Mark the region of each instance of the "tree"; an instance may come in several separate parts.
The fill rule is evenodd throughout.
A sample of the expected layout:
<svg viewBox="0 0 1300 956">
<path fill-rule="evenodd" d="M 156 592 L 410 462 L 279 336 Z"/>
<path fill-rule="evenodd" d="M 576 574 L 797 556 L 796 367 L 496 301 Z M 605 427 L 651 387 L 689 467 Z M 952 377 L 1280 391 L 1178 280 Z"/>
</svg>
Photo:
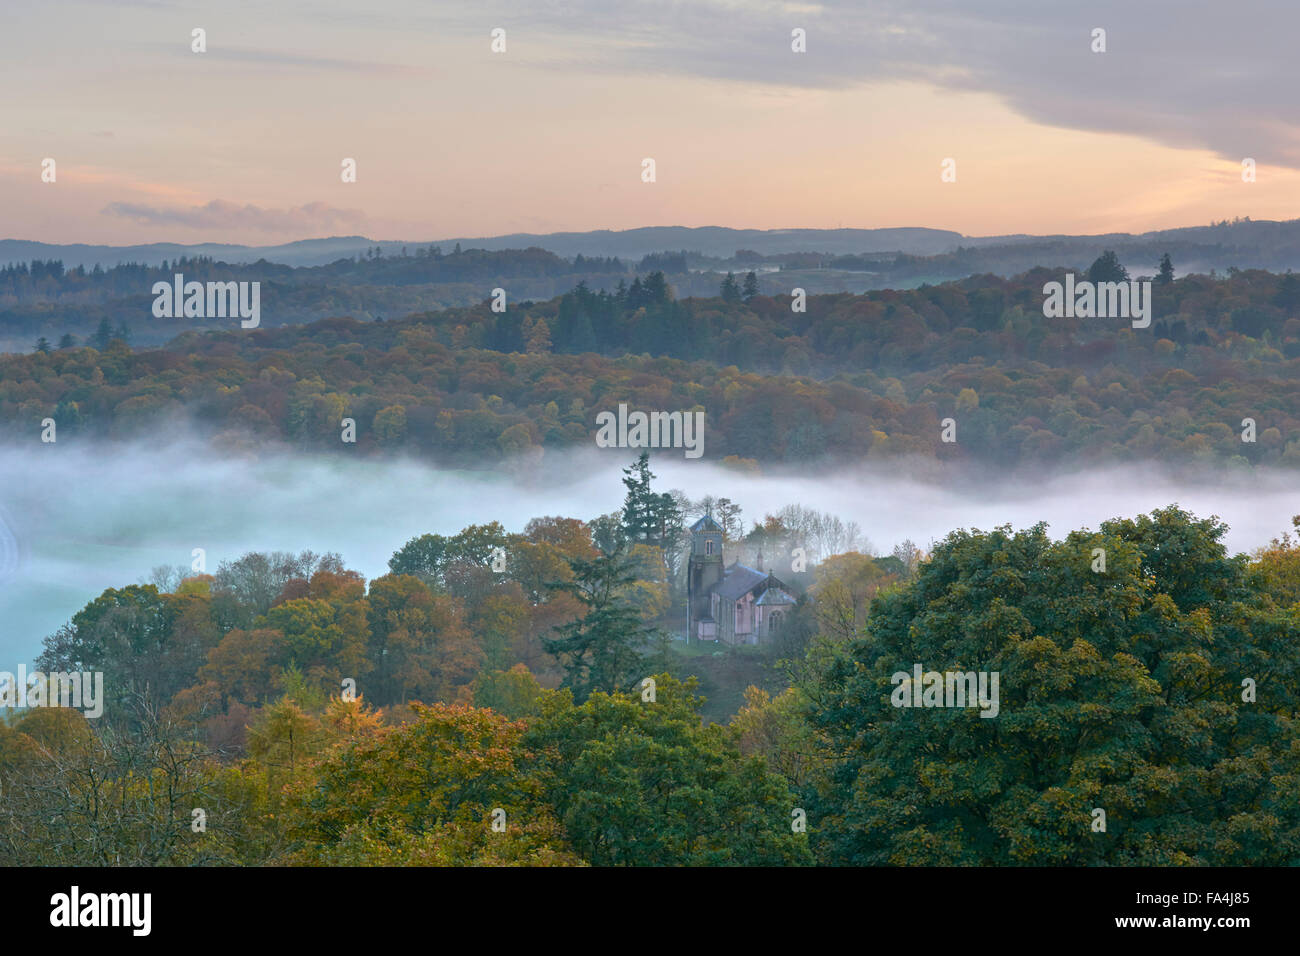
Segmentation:
<svg viewBox="0 0 1300 956">
<path fill-rule="evenodd" d="M 684 684 L 665 674 L 655 676 L 655 700 L 645 702 L 640 694 L 594 694 L 578 707 L 567 692 L 553 692 L 543 699 L 542 712 L 525 733 L 524 744 L 537 755 L 536 771 L 548 801 L 564 826 L 575 850 L 592 865 L 798 865 L 812 862 L 805 834 L 791 832 L 791 809 L 797 805 L 784 781 L 767 770 L 761 759 L 742 757 L 720 725 L 702 723 L 694 679 Z"/>
<path fill-rule="evenodd" d="M 76 337 L 70 333 L 66 333 L 59 339 L 58 348 L 61 350 L 74 347 L 76 343 Z"/>
<path fill-rule="evenodd" d="M 74 615 L 69 623 L 46 638 L 38 663 L 42 671 L 103 671 L 105 717 L 112 720 L 126 715 L 122 709 L 127 702 L 144 699 L 151 707 L 163 704 L 191 682 L 208 649 L 202 643 L 182 640 L 174 628 L 182 604 L 169 595 L 162 594 L 152 585 L 129 585 L 121 589 L 107 589 Z"/>
<path fill-rule="evenodd" d="M 1174 268 L 1169 254 L 1165 252 L 1160 261 L 1158 274 L 1156 280 L 1160 284 L 1168 284 L 1172 282 L 1174 278 Z"/>
<path fill-rule="evenodd" d="M 0 857 L 10 865 L 69 866 L 145 866 L 256 863 L 264 860 L 238 858 L 231 832 L 248 824 L 230 798 L 239 787 L 238 777 L 223 776 L 205 751 L 187 738 L 184 729 L 143 702 L 135 700 L 131 717 L 132 733 L 99 721 L 93 729 L 80 712 L 70 708 L 40 708 L 23 713 L 11 730 L 0 722 L 0 776 L 5 790 L 0 803 Z M 191 839 L 192 809 L 205 808 L 208 830 L 202 839 Z"/>
<path fill-rule="evenodd" d="M 1095 283 L 1128 281 L 1129 277 L 1128 272 L 1120 262 L 1115 252 L 1107 250 L 1090 266 L 1088 273 L 1088 280 Z"/>
<path fill-rule="evenodd" d="M 1248 306 L 1244 308 L 1233 309 L 1231 313 L 1232 326 L 1234 330 L 1252 338 L 1261 338 L 1269 326 L 1271 318 L 1268 312 L 1258 306 Z"/>
<path fill-rule="evenodd" d="M 293 787 L 294 811 L 291 815 L 300 861 L 316 865 L 572 865 L 582 863 L 570 850 L 550 808 L 544 803 L 519 741 L 525 725 L 493 712 L 463 705 L 413 705 L 414 721 L 353 738 L 324 756 L 312 778 Z M 504 832 L 493 832 L 496 813 L 503 813 Z"/>
<path fill-rule="evenodd" d="M 208 652 L 207 662 L 198 671 L 199 680 L 213 682 L 223 696 L 245 704 L 259 704 L 269 700 L 277 683 L 280 668 L 276 662 L 284 659 L 283 633 L 272 629 L 256 629 L 252 630 L 232 629 L 224 635 L 219 644 Z"/>
<path fill-rule="evenodd" d="M 544 692 L 542 686 L 524 664 L 518 662 L 508 671 L 501 670 L 481 672 L 470 685 L 475 707 L 490 709 L 511 719 L 535 716 L 539 711 L 539 699 Z"/>
<path fill-rule="evenodd" d="M 1256 576 L 1256 587 L 1284 607 L 1300 604 L 1300 534 L 1295 538 L 1287 531 L 1278 538 L 1274 538 L 1268 547 L 1257 549 L 1252 570 Z M 1292 517 L 1293 528 L 1300 533 L 1300 515 Z"/>
<path fill-rule="evenodd" d="M 93 347 L 100 352 L 106 351 L 114 336 L 112 327 L 107 318 L 102 318 L 91 340 Z"/>
<path fill-rule="evenodd" d="M 1300 277 L 1288 270 L 1281 278 L 1274 299 L 1274 304 L 1284 309 L 1293 310 L 1300 307 Z"/>
<path fill-rule="evenodd" d="M 375 436 L 380 445 L 389 448 L 398 448 L 405 442 L 407 428 L 406 411 L 404 405 L 396 404 L 380 409 L 375 415 L 372 428 Z"/>
<path fill-rule="evenodd" d="M 839 640 L 848 640 L 859 636 L 867 618 L 867 611 L 871 601 L 884 584 L 891 583 L 886 572 L 873 557 L 854 552 L 832 556 L 818 564 L 815 570 L 816 583 L 815 594 L 817 619 L 821 633 Z"/>
<path fill-rule="evenodd" d="M 595 691 L 614 692 L 627 689 L 644 674 L 642 653 L 650 635 L 639 613 L 623 595 L 635 579 L 630 572 L 631 562 L 624 550 L 590 559 L 569 558 L 572 580 L 551 584 L 551 590 L 572 594 L 585 611 L 582 617 L 553 629 L 559 637 L 543 639 L 545 650 L 556 657 L 566 673 L 561 686 L 571 689 L 578 701 L 584 701 Z"/>
<path fill-rule="evenodd" d="M 684 519 L 681 510 L 671 493 L 654 493 L 651 488 L 651 483 L 655 477 L 649 469 L 649 454 L 643 451 L 636 462 L 623 470 L 623 482 L 627 491 L 622 512 L 622 525 L 625 538 L 633 543 L 646 543 L 664 549 L 680 533 Z"/>
<path fill-rule="evenodd" d="M 233 561 L 222 562 L 215 577 L 213 588 L 214 602 L 222 604 L 225 624 L 229 627 L 247 627 L 257 617 L 266 613 L 291 580 L 309 580 L 318 570 L 341 572 L 344 568 L 338 554 L 318 555 L 307 550 L 295 555 L 285 552 L 250 552 Z"/>
<path fill-rule="evenodd" d="M 544 319 L 539 317 L 535 320 L 530 316 L 523 319 L 522 332 L 525 342 L 525 348 L 528 353 L 546 353 L 551 351 L 552 343 L 548 326 Z"/>
<path fill-rule="evenodd" d="M 893 547 L 892 556 L 902 564 L 904 576 L 908 578 L 915 574 L 923 557 L 921 550 L 908 538 Z"/>
<path fill-rule="evenodd" d="M 719 498 L 716 503 L 716 518 L 722 528 L 725 540 L 733 540 L 742 536 L 743 530 L 742 508 L 728 498 Z"/>
<path fill-rule="evenodd" d="M 1054 543 L 1041 524 L 1025 531 L 954 532 L 938 545 L 910 584 L 877 597 L 863 638 L 849 646 L 824 672 L 812 721 L 840 761 L 810 797 L 822 859 L 842 864 L 1047 865 L 1282 865 L 1300 860 L 1300 752 L 1295 747 L 1294 712 L 1300 700 L 1300 618 L 1250 589 L 1246 556 L 1228 557 L 1220 542 L 1227 526 L 1169 507 L 1139 518 L 1104 522 L 1098 532 L 1077 531 Z M 939 674 L 939 704 L 948 671 L 1000 677 L 995 716 L 982 706 L 898 706 L 911 698 L 915 665 Z M 1105 812 L 1106 830 L 1093 830 L 1097 808 Z M 1105 571 L 1095 570 L 1098 548 L 1105 558 Z M 1259 696 L 1242 690 L 1247 677 Z"/>
<path fill-rule="evenodd" d="M 47 338 L 43 336 L 40 336 L 34 346 L 33 351 L 38 353 L 49 354 L 51 351 L 51 346 Z"/>
<path fill-rule="evenodd" d="M 741 297 L 741 290 L 732 272 L 728 272 L 721 284 L 720 290 L 720 294 L 724 301 L 731 303 L 740 301 Z"/>
<path fill-rule="evenodd" d="M 502 525 L 495 521 L 485 525 L 470 525 L 453 537 L 427 534 L 411 539 L 389 559 L 389 571 L 394 574 L 414 574 L 436 589 L 445 589 L 453 593 L 464 594 L 479 584 L 477 571 L 491 571 L 491 566 L 499 548 L 504 550 L 510 543 Z"/>
<path fill-rule="evenodd" d="M 646 304 L 651 306 L 667 304 L 671 298 L 671 293 L 663 271 L 656 270 L 648 275 L 643 284 L 643 292 Z"/>
<path fill-rule="evenodd" d="M 774 697 L 766 691 L 750 685 L 744 692 L 744 704 L 728 724 L 742 754 L 763 757 L 770 768 L 796 790 L 812 784 L 831 762 L 817 740 L 816 734 L 805 717 L 809 703 L 798 687 L 789 687 Z"/>
<path fill-rule="evenodd" d="M 591 530 L 593 544 L 600 553 L 608 555 L 616 552 L 628 545 L 623 526 L 621 513 L 615 512 L 609 514 L 596 517 L 589 523 Z"/>
<path fill-rule="evenodd" d="M 291 780 L 305 770 L 305 764 L 319 748 L 323 731 L 319 720 L 307 712 L 292 699 L 286 696 L 259 711 L 259 717 L 249 734 L 249 754 L 261 764 L 276 771 L 276 775 L 280 781 Z"/>
<path fill-rule="evenodd" d="M 310 688 L 322 690 L 337 688 L 342 677 L 360 678 L 372 668 L 365 654 L 368 637 L 365 598 L 353 600 L 307 596 L 284 601 L 271 608 L 257 625 L 279 631 L 283 636 L 284 660 L 277 662 L 284 666 L 291 665 L 301 669 Z"/>
<path fill-rule="evenodd" d="M 759 288 L 755 272 L 749 271 L 744 278 L 742 294 L 744 299 L 748 301 L 759 294 Z"/>
</svg>

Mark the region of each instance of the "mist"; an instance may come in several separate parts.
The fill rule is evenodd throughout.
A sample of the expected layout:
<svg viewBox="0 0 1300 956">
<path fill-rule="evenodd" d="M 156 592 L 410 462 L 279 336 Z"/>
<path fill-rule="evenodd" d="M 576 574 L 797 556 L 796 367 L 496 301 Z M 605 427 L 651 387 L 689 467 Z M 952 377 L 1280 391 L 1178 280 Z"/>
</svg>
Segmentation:
<svg viewBox="0 0 1300 956">
<path fill-rule="evenodd" d="M 470 472 L 444 469 L 426 461 L 307 456 L 284 451 L 242 456 L 197 441 L 160 445 L 47 445 L 0 448 L 0 668 L 34 659 L 43 640 L 104 589 L 140 583 L 159 565 L 191 565 L 193 549 L 204 548 L 207 572 L 251 550 L 338 552 L 348 566 L 371 578 L 386 573 L 388 557 L 410 538 L 427 532 L 451 534 L 470 524 L 499 521 L 510 531 L 521 531 L 531 517 L 559 515 L 588 519 L 620 508 L 624 494 L 621 471 L 635 456 L 629 449 L 547 456 L 546 466 Z M 901 465 L 747 474 L 703 460 L 691 461 L 665 456 L 651 459 L 658 490 L 679 489 L 695 500 L 707 495 L 730 498 L 742 507 L 746 525 L 791 503 L 855 520 L 878 554 L 909 538 L 924 549 L 956 528 L 1026 527 L 1045 520 L 1054 539 L 1114 517 L 1131 517 L 1175 502 L 1200 517 L 1216 514 L 1229 524 L 1228 551 L 1251 551 L 1290 528 L 1290 517 L 1300 512 L 1300 490 L 1287 472 L 1206 473 L 1196 478 L 1152 466 L 1099 468 L 1056 476 L 919 477 Z"/>
</svg>

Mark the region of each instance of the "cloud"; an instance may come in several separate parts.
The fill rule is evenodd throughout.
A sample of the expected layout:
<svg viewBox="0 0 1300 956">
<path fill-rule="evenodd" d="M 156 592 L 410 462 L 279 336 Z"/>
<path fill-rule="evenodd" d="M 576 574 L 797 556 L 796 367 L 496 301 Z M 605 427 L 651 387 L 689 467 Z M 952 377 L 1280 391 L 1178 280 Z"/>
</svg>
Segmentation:
<svg viewBox="0 0 1300 956">
<path fill-rule="evenodd" d="M 1092 0 L 1086 5 L 1044 3 L 1040 0 L 986 0 L 976 7 L 967 0 L 829 0 L 815 4 L 722 0 L 655 6 L 633 0 L 572 0 L 561 15 L 556 7 L 517 12 L 501 0 L 487 0 L 489 15 L 513 16 L 519 32 L 545 34 L 529 42 L 551 69 L 689 76 L 787 88 L 845 89 L 860 85 L 919 82 L 956 92 L 992 93 L 1028 120 L 1047 126 L 1137 135 L 1171 147 L 1209 149 L 1223 158 L 1300 168 L 1300 121 L 1291 102 L 1300 74 L 1300 61 L 1291 50 L 1300 20 L 1300 8 L 1265 0 L 1236 0 L 1227 16 L 1221 6 L 1207 2 L 1134 4 L 1129 0 Z M 791 52 L 791 31 L 797 26 L 807 31 L 807 53 Z M 1091 51 L 1093 29 L 1106 29 L 1107 53 Z"/>
<path fill-rule="evenodd" d="M 284 51 L 262 50 L 212 45 L 204 55 L 209 59 L 231 62 L 245 67 L 284 68 L 295 72 L 303 70 L 319 70 L 334 73 L 352 73 L 406 75 L 428 74 L 434 72 L 427 68 L 417 68 L 399 64 L 328 57 Z M 174 45 L 154 44 L 170 53 L 182 56 L 190 55 L 187 49 L 178 54 Z"/>
<path fill-rule="evenodd" d="M 196 229 L 254 229 L 259 231 L 304 234 L 359 226 L 365 222 L 366 216 L 358 210 L 341 209 L 319 202 L 281 210 L 263 208 L 252 204 L 239 204 L 221 200 L 213 200 L 204 205 L 188 207 L 158 207 L 140 203 L 112 202 L 103 210 L 104 214 L 147 225 L 176 225 Z"/>
</svg>

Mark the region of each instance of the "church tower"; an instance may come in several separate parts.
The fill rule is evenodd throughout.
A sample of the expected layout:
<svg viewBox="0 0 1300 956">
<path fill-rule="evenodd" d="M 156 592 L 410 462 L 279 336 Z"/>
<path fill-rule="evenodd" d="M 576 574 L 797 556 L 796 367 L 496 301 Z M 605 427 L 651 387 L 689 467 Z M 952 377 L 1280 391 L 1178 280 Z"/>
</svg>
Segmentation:
<svg viewBox="0 0 1300 956">
<path fill-rule="evenodd" d="M 712 615 L 712 590 L 723 578 L 723 532 L 721 526 L 708 514 L 691 526 L 692 544 L 688 565 L 687 641 L 703 638 L 716 639 L 717 630 Z"/>
</svg>

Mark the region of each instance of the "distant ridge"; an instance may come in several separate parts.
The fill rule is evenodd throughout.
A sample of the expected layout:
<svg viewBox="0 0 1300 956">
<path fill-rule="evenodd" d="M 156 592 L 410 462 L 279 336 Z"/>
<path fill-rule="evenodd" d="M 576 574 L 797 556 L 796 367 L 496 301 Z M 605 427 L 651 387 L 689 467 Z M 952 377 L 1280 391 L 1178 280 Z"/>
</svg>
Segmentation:
<svg viewBox="0 0 1300 956">
<path fill-rule="evenodd" d="M 376 240 L 362 236 L 307 239 L 269 247 L 221 243 L 156 243 L 126 246 L 45 243 L 18 239 L 0 239 L 0 265 L 43 259 L 61 259 L 66 267 L 108 267 L 132 261 L 154 265 L 184 256 L 203 256 L 235 264 L 262 260 L 290 266 L 316 266 L 359 255 L 378 245 L 387 256 L 436 244 L 448 253 L 458 243 L 464 248 L 495 250 L 539 247 L 561 256 L 617 256 L 632 264 L 648 253 L 686 250 L 726 260 L 742 249 L 765 255 L 802 252 L 835 255 L 900 253 L 915 256 L 947 256 L 960 249 L 985 251 L 999 247 L 1016 250 L 1016 260 L 1036 264 L 1090 261 L 1103 247 L 1115 249 L 1124 261 L 1155 268 L 1151 255 L 1179 249 L 1184 254 L 1179 266 L 1290 268 L 1293 262 L 1300 266 L 1300 220 L 1278 221 L 1246 219 L 1206 226 L 1183 227 L 1138 234 L 1032 236 L 1024 234 L 974 237 L 948 230 L 913 227 L 866 229 L 734 229 L 726 227 L 645 227 L 619 231 L 604 230 L 418 240 Z"/>
<path fill-rule="evenodd" d="M 543 234 L 518 233 L 491 237 L 466 237 L 424 240 L 376 240 L 361 236 L 301 240 L 285 244 L 263 247 L 218 243 L 156 243 L 127 246 L 45 243 L 12 239 L 0 240 L 0 265 L 43 259 L 61 259 L 67 267 L 100 265 L 105 268 L 128 262 L 156 263 L 184 256 L 207 256 L 234 264 L 265 260 L 292 266 L 323 265 L 380 246 L 386 255 L 400 253 L 401 249 L 439 245 L 448 253 L 458 242 L 462 247 L 495 250 L 540 247 L 561 256 L 617 256 L 636 260 L 649 253 L 687 249 L 713 256 L 731 257 L 738 249 L 749 249 L 766 255 L 787 252 L 824 252 L 838 254 L 901 252 L 927 256 L 956 249 L 964 241 L 960 233 L 925 228 L 740 230 L 723 227 L 646 227 L 622 231 L 605 230 Z"/>
</svg>

